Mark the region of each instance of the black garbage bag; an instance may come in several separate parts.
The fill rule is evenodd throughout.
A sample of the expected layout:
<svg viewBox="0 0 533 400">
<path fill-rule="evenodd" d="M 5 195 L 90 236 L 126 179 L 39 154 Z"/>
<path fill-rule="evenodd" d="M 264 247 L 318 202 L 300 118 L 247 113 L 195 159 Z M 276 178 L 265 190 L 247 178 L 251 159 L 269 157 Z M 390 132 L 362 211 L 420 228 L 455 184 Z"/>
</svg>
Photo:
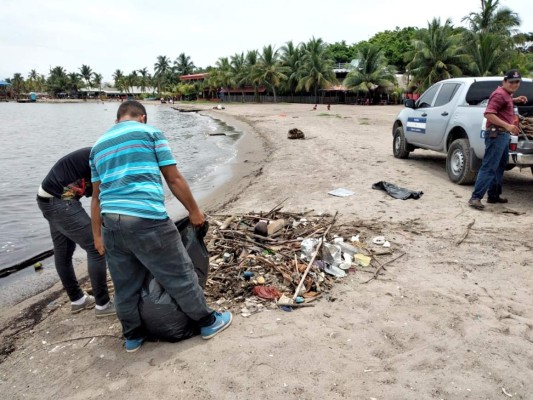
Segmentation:
<svg viewBox="0 0 533 400">
<path fill-rule="evenodd" d="M 186 339 L 199 333 L 199 329 L 194 321 L 187 316 L 148 270 L 141 292 L 141 300 L 139 304 L 140 315 L 149 340 L 158 340 L 175 342 Z M 188 217 L 175 223 L 181 236 L 182 241 L 193 263 L 201 287 L 205 288 L 209 267 L 209 255 L 204 242 L 204 238 L 208 229 L 207 221 L 202 228 L 197 229 L 190 224 Z"/>
<path fill-rule="evenodd" d="M 397 199 L 405 200 L 411 198 L 415 199 L 419 199 L 423 195 L 423 191 L 414 191 L 396 186 L 396 185 L 384 181 L 380 181 L 373 184 L 372 188 L 376 190 L 383 190 L 387 192 L 391 196 Z"/>
</svg>

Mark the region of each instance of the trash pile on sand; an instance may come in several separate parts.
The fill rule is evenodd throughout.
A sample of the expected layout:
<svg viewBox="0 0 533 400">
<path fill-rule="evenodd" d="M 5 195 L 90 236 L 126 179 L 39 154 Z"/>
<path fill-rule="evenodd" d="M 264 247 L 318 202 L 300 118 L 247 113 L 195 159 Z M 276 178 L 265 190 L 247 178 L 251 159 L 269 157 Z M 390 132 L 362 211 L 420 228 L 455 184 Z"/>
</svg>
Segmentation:
<svg viewBox="0 0 533 400">
<path fill-rule="evenodd" d="M 227 309 L 238 309 L 244 317 L 265 309 L 281 307 L 286 310 L 299 307 L 312 306 L 312 302 L 327 292 L 336 282 L 347 276 L 362 273 L 367 273 L 369 278 L 360 282 L 365 284 L 376 278 L 385 271 L 385 265 L 401 257 L 404 253 L 395 256 L 394 246 L 383 236 L 376 233 L 374 229 L 354 223 L 337 223 L 337 215 L 284 212 L 278 207 L 269 212 L 228 215 L 210 215 L 209 220 L 211 227 L 205 239 L 210 257 L 210 270 L 205 291 L 208 300 Z"/>
</svg>

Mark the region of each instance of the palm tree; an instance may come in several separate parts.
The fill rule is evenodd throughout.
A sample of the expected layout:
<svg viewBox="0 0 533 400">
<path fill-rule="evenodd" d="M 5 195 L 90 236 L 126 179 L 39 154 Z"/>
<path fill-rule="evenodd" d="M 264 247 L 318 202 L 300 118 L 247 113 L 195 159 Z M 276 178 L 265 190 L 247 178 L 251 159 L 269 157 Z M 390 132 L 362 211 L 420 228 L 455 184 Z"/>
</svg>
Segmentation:
<svg viewBox="0 0 533 400">
<path fill-rule="evenodd" d="M 416 32 L 413 41 L 414 50 L 406 56 L 411 60 L 407 65 L 407 70 L 413 75 L 414 79 L 418 84 L 418 90 L 422 91 L 440 80 L 461 76 L 463 67 L 467 66 L 469 60 L 465 53 L 461 44 L 461 35 L 455 32 L 449 18 L 442 26 L 439 18 L 434 18 L 428 25 L 427 29 L 421 29 Z"/>
<path fill-rule="evenodd" d="M 68 88 L 68 78 L 66 72 L 64 68 L 60 66 L 57 66 L 50 70 L 49 78 L 48 76 L 47 82 L 48 90 L 56 95 L 67 90 Z"/>
<path fill-rule="evenodd" d="M 114 85 L 118 90 L 121 84 L 121 79 L 123 79 L 124 75 L 123 71 L 122 71 L 119 69 L 118 69 L 113 73 Z"/>
<path fill-rule="evenodd" d="M 233 78 L 233 85 L 236 87 L 241 88 L 241 92 L 242 96 L 241 99 L 244 103 L 244 88 L 246 84 L 247 76 L 246 63 L 246 59 L 243 52 L 239 54 L 237 53 L 231 56 L 230 67 L 230 71 Z"/>
<path fill-rule="evenodd" d="M 483 76 L 500 75 L 509 68 L 509 61 L 512 55 L 512 50 L 507 47 L 507 39 L 503 36 L 499 34 L 487 32 L 482 32 L 476 33 L 468 31 L 464 33 L 465 39 L 465 48 L 470 57 L 471 61 L 468 68 L 470 73 L 474 76 Z"/>
<path fill-rule="evenodd" d="M 72 72 L 67 74 L 67 88 L 69 91 L 71 95 L 77 94 L 78 90 L 82 86 L 83 82 L 81 80 L 80 74 L 79 74 L 75 72 Z"/>
<path fill-rule="evenodd" d="M 279 51 L 271 45 L 263 46 L 263 50 L 259 58 L 255 73 L 255 77 L 260 83 L 264 84 L 272 90 L 275 103 L 276 101 L 276 90 L 284 80 L 288 79 L 286 73 L 287 69 L 281 62 L 279 58 Z"/>
<path fill-rule="evenodd" d="M 170 59 L 166 56 L 161 56 L 161 55 L 157 57 L 157 61 L 154 65 L 154 78 L 156 78 L 158 86 L 158 93 L 161 94 L 161 86 L 170 68 Z"/>
<path fill-rule="evenodd" d="M 256 77 L 257 75 L 257 70 L 256 72 L 259 56 L 258 50 L 247 51 L 245 58 L 245 78 L 246 84 L 254 86 L 254 98 L 257 103 L 259 99 L 258 89 L 259 81 Z"/>
<path fill-rule="evenodd" d="M 85 81 L 88 89 L 89 88 L 91 87 L 91 77 L 93 76 L 93 72 L 91 68 L 87 65 L 84 65 L 84 64 L 78 69 L 80 70 L 80 74 Z"/>
<path fill-rule="evenodd" d="M 359 50 L 356 56 L 356 62 L 344 80 L 343 84 L 348 88 L 356 92 L 365 92 L 367 99 L 370 92 L 374 92 L 380 88 L 391 90 L 394 88 L 396 80 L 393 67 L 389 66 L 383 51 L 376 45 L 368 44 Z"/>
<path fill-rule="evenodd" d="M 473 12 L 463 18 L 462 21 L 466 21 L 470 26 L 470 30 L 474 32 L 486 32 L 503 34 L 510 37 L 512 33 L 515 33 L 515 28 L 519 26 L 521 22 L 518 14 L 506 7 L 500 7 L 500 0 L 481 0 L 481 12 Z"/>
<path fill-rule="evenodd" d="M 151 77 L 146 66 L 143 68 L 138 70 L 140 76 L 138 81 L 142 92 L 144 93 L 146 89 L 146 88 L 150 83 Z"/>
<path fill-rule="evenodd" d="M 306 43 L 301 44 L 301 49 L 303 54 L 298 74 L 299 80 L 296 89 L 298 91 L 304 89 L 309 92 L 313 90 L 315 97 L 315 102 L 318 102 L 318 89 L 329 86 L 333 84 L 337 81 L 333 68 L 334 61 L 329 55 L 326 45 L 321 38 L 317 39 L 313 37 Z"/>
<path fill-rule="evenodd" d="M 98 87 L 99 91 L 99 97 L 101 101 L 102 99 L 102 97 L 101 92 L 102 92 L 101 88 L 103 79 L 103 75 L 98 73 L 93 73 L 93 82 L 96 87 Z"/>
<path fill-rule="evenodd" d="M 281 56 L 280 58 L 283 64 L 283 65 L 287 67 L 287 74 L 288 78 L 286 82 L 287 90 L 293 95 L 298 84 L 300 77 L 299 75 L 300 71 L 300 67 L 302 60 L 302 52 L 299 47 L 294 45 L 292 41 L 288 41 L 285 45 L 281 47 Z"/>
<path fill-rule="evenodd" d="M 25 91 L 25 82 L 23 76 L 19 73 L 15 73 L 13 77 L 10 82 L 12 86 L 11 88 L 17 99 L 19 95 Z"/>
<path fill-rule="evenodd" d="M 32 69 L 28 75 L 28 78 L 26 82 L 27 83 L 27 87 L 29 91 L 37 91 L 37 83 L 39 75 L 35 69 Z"/>
<path fill-rule="evenodd" d="M 222 57 L 217 60 L 215 66 L 217 71 L 213 78 L 214 78 L 212 82 L 217 87 L 229 89 L 234 86 L 235 82 L 232 74 L 230 60 L 226 57 Z"/>
<path fill-rule="evenodd" d="M 192 74 L 195 70 L 195 66 L 190 57 L 185 55 L 185 53 L 181 53 L 174 62 L 175 71 L 179 76 L 184 75 Z"/>
</svg>

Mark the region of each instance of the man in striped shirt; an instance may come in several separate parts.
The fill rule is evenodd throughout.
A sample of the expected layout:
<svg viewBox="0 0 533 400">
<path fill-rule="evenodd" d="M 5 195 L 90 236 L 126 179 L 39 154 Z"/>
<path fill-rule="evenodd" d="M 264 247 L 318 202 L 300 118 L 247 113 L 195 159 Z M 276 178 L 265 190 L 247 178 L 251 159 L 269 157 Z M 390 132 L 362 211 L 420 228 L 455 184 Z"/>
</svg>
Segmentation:
<svg viewBox="0 0 533 400">
<path fill-rule="evenodd" d="M 166 137 L 162 132 L 146 124 L 148 116 L 143 105 L 136 101 L 126 101 L 118 108 L 116 125 L 102 135 L 92 148 L 90 159 L 93 187 L 93 194 L 91 206 L 93 233 L 96 247 L 100 254 L 106 254 L 108 265 L 115 287 L 115 305 L 126 340 L 126 351 L 131 352 L 138 350 L 146 338 L 138 308 L 141 288 L 147 268 L 185 313 L 200 326 L 202 338 L 208 339 L 228 327 L 232 320 L 231 312 L 217 313 L 209 309 L 195 273 L 193 265 L 180 239 L 177 229 L 168 216 L 165 207 L 161 173 L 171 191 L 188 211 L 191 224 L 199 228 L 205 223 L 204 216 L 197 204 L 185 179 L 178 170 Z"/>
</svg>

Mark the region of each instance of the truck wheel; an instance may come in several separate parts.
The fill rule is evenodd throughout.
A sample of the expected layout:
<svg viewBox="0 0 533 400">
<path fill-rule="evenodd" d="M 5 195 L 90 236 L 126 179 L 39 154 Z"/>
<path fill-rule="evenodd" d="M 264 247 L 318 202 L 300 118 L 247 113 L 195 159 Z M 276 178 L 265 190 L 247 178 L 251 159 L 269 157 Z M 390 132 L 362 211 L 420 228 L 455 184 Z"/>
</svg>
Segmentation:
<svg viewBox="0 0 533 400">
<path fill-rule="evenodd" d="M 507 164 L 505 168 L 505 171 L 509 171 L 516 167 L 516 165 L 514 164 Z"/>
<path fill-rule="evenodd" d="M 468 139 L 457 139 L 450 146 L 447 154 L 446 167 L 449 178 L 452 182 L 462 185 L 470 184 L 474 182 L 476 177 L 476 171 L 471 171 L 470 160 L 470 147 Z"/>
<path fill-rule="evenodd" d="M 393 138 L 393 154 L 395 158 L 404 159 L 408 158 L 410 152 L 409 147 L 405 139 L 404 131 L 402 126 L 398 126 L 395 130 Z"/>
</svg>

